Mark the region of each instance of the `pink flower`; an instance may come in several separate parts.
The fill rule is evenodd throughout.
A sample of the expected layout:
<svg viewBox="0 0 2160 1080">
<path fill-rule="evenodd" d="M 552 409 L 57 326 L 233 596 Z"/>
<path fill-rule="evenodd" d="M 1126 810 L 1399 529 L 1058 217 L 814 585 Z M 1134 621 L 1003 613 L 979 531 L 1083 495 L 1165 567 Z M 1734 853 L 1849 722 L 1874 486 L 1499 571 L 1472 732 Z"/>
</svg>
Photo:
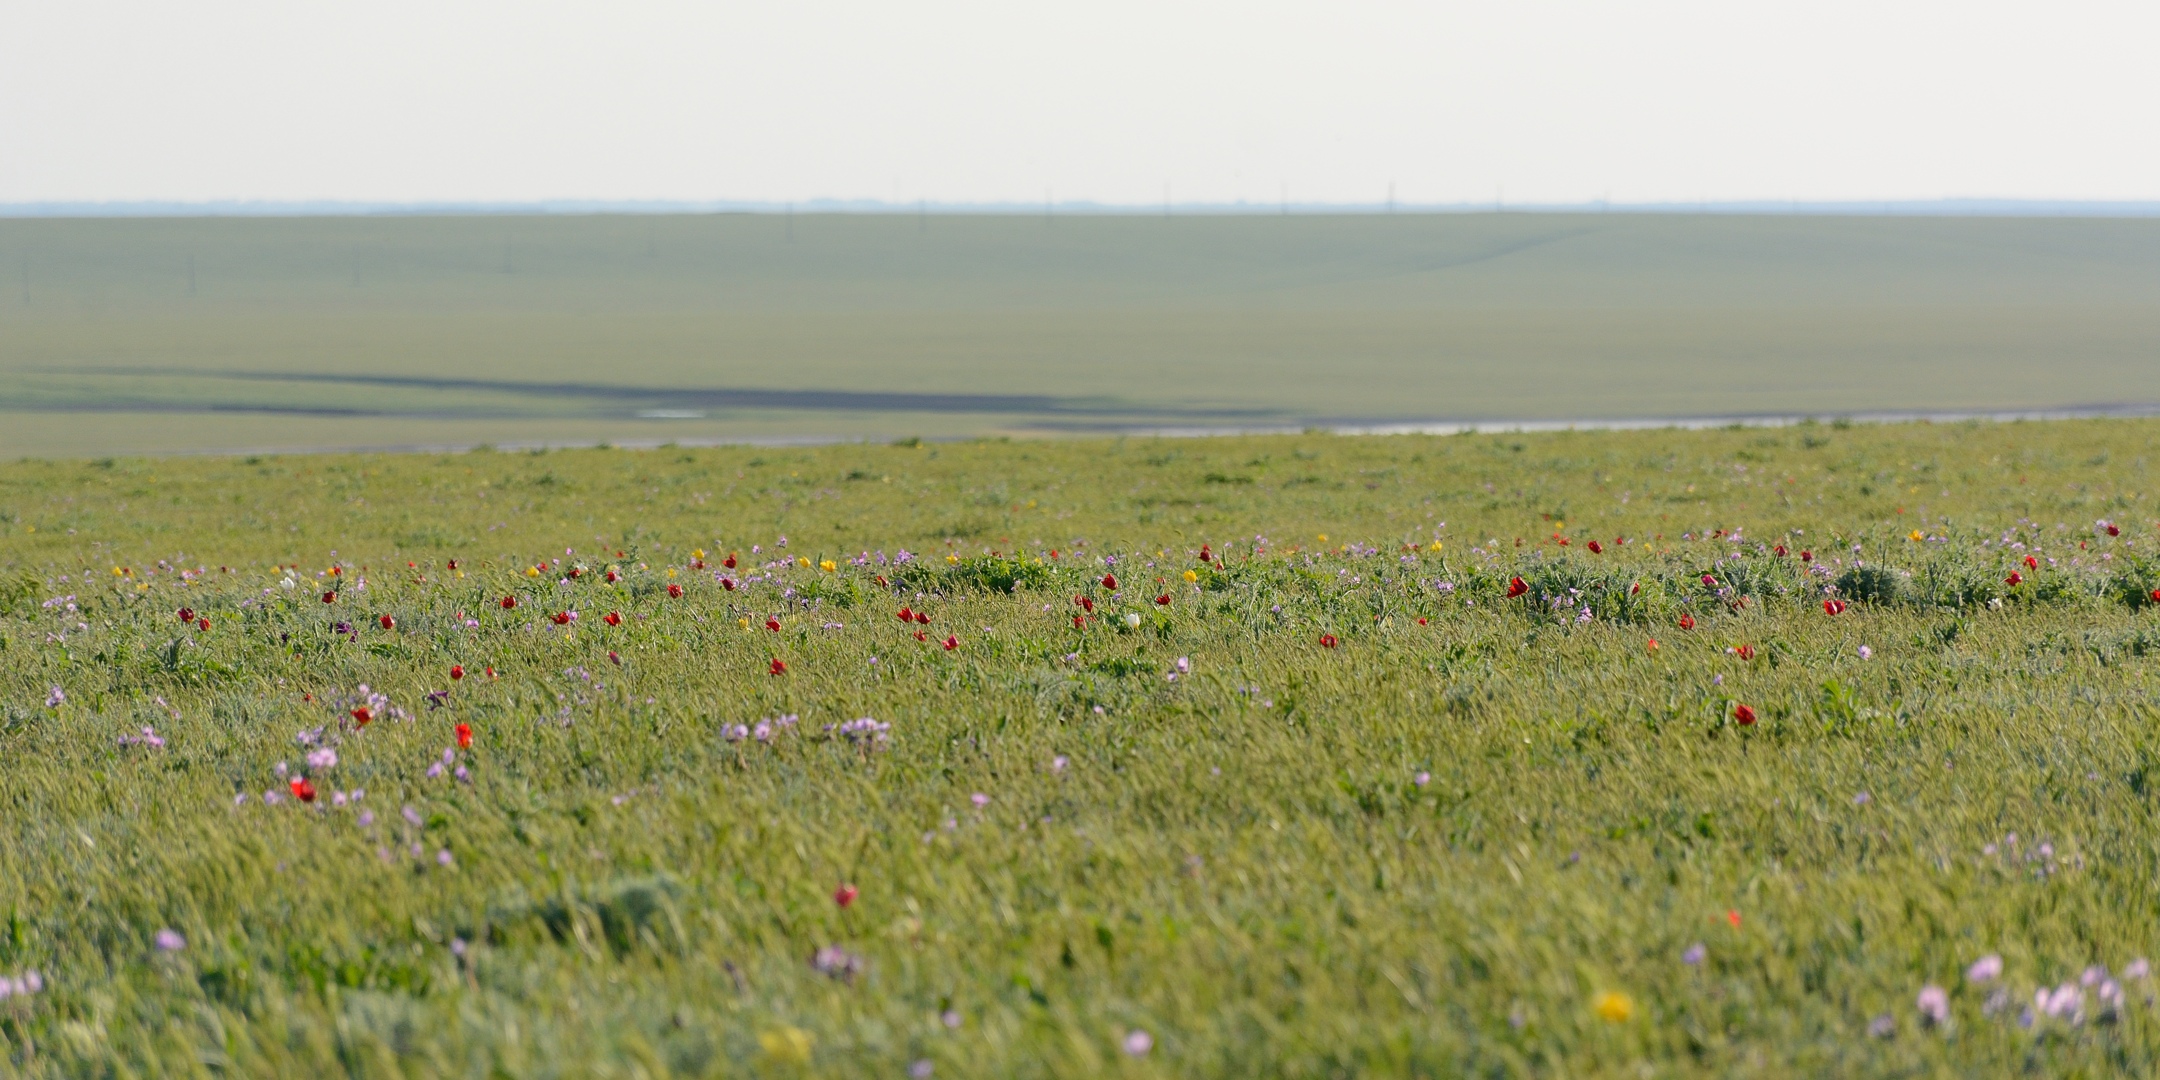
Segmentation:
<svg viewBox="0 0 2160 1080">
<path fill-rule="evenodd" d="M 1123 1041 L 1123 1049 L 1129 1055 L 1136 1057 L 1144 1056 L 1150 1052 L 1154 1044 L 1152 1037 L 1147 1031 L 1136 1029 L 1128 1034 Z"/>
<path fill-rule="evenodd" d="M 974 806 L 980 809 L 986 807 L 990 801 L 990 796 L 984 793 L 977 792 L 971 795 L 970 799 Z"/>
<path fill-rule="evenodd" d="M 1949 1011 L 1949 1001 L 1946 991 L 1938 986 L 1929 983 L 1921 989 L 1916 1000 L 1916 1007 L 1922 1017 L 1924 1022 L 1932 1026 L 1939 1026 L 1947 1022 Z"/>
<path fill-rule="evenodd" d="M 157 949 L 166 952 L 175 952 L 183 950 L 186 946 L 185 938 L 177 932 L 169 928 L 163 928 L 156 932 L 153 940 Z"/>
<path fill-rule="evenodd" d="M 1968 983 L 1984 984 L 2001 976 L 2003 969 L 2003 961 L 1998 954 L 1989 954 L 1977 960 L 1966 969 L 1965 978 Z"/>
</svg>

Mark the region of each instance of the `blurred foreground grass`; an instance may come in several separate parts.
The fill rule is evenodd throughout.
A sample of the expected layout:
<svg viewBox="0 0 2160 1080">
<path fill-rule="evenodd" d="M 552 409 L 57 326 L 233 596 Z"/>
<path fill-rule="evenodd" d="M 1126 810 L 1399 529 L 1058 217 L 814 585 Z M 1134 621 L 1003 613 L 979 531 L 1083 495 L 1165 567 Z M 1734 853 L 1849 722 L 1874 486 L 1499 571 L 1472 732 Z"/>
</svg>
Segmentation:
<svg viewBox="0 0 2160 1080">
<path fill-rule="evenodd" d="M 2155 948 L 2155 543 L 2149 467 L 2160 423 L 2102 422 L 1366 439 L 1290 438 L 79 462 L 0 465 L 0 948 L 2 1068 L 27 1074 L 988 1076 L 2104 1074 L 2152 1072 L 2160 1035 L 2140 960 Z"/>
</svg>

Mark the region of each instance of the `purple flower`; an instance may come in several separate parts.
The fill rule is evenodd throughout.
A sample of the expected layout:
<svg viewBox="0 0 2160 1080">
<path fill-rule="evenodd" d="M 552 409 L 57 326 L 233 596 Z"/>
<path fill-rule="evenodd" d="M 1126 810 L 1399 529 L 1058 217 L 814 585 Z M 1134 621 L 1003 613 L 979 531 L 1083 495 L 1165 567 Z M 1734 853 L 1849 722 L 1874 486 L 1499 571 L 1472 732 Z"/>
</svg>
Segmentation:
<svg viewBox="0 0 2160 1080">
<path fill-rule="evenodd" d="M 975 807 L 979 809 L 986 807 L 990 801 L 990 796 L 984 793 L 976 792 L 970 796 L 970 800 Z"/>
<path fill-rule="evenodd" d="M 362 809 L 357 816 L 357 823 L 362 827 L 368 827 L 373 825 L 375 819 L 371 810 Z"/>
<path fill-rule="evenodd" d="M 1872 649 L 1866 645 L 1861 645 L 1858 649 L 1858 655 L 1863 660 L 1870 660 L 1874 654 Z"/>
<path fill-rule="evenodd" d="M 1893 1037 L 1896 1033 L 1896 1022 L 1890 1014 L 1885 1013 L 1878 1016 L 1871 1021 L 1868 1028 L 1868 1034 L 1876 1038 L 1887 1039 Z"/>
<path fill-rule="evenodd" d="M 1864 791 L 1858 793 L 1854 796 L 1852 801 L 1855 806 L 1864 806 L 1869 804 L 1872 800 L 1871 795 Z"/>
<path fill-rule="evenodd" d="M 1949 1011 L 1949 1001 L 1946 991 L 1942 988 L 1933 984 L 1927 984 L 1917 994 L 1916 1007 L 1924 1022 L 1931 1026 L 1939 1026 L 1947 1022 Z"/>
<path fill-rule="evenodd" d="M 56 709 L 66 701 L 66 696 L 61 687 L 56 685 L 52 687 L 45 706 L 50 709 Z"/>
<path fill-rule="evenodd" d="M 307 762 L 311 769 L 318 772 L 334 767 L 338 761 L 337 753 L 328 747 L 309 752 L 306 758 Z"/>
<path fill-rule="evenodd" d="M 1151 1035 L 1145 1030 L 1135 1029 L 1126 1036 L 1123 1041 L 1123 1050 L 1129 1055 L 1136 1057 L 1144 1056 L 1152 1050 L 1154 1043 Z"/>
<path fill-rule="evenodd" d="M 2145 979 L 2150 977 L 2150 966 L 2147 960 L 2141 957 L 2134 960 L 2126 966 L 2122 974 L 2123 979 Z"/>
<path fill-rule="evenodd" d="M 1975 984 L 1984 984 L 2001 976 L 2003 969 L 2003 961 L 1998 954 L 1989 954 L 1978 959 L 1965 970 L 1965 978 L 1967 982 Z"/>
<path fill-rule="evenodd" d="M 1053 758 L 1050 768 L 1053 774 L 1062 774 L 1069 765 L 1069 758 L 1064 755 L 1058 755 Z"/>
<path fill-rule="evenodd" d="M 423 825 L 424 819 L 416 809 L 410 805 L 405 805 L 402 809 L 402 816 L 412 827 L 419 827 Z"/>
<path fill-rule="evenodd" d="M 934 1064 L 929 1059 L 919 1059 L 909 1064 L 908 1073 L 911 1080 L 927 1080 L 934 1075 Z"/>
<path fill-rule="evenodd" d="M 2041 1014 L 2061 1019 L 2074 1019 L 2082 1008 L 2083 992 L 2074 984 L 2066 982 L 2051 991 L 2043 986 L 2035 991 L 2034 1008 Z"/>
<path fill-rule="evenodd" d="M 956 1030 L 962 1026 L 963 1018 L 957 1011 L 948 1009 L 941 1013 L 940 1019 L 946 1028 Z"/>
<path fill-rule="evenodd" d="M 446 847 L 437 851 L 436 860 L 439 866 L 448 867 L 454 862 L 453 857 L 451 852 Z"/>
<path fill-rule="evenodd" d="M 1431 774 L 1427 771 L 1420 771 L 1414 776 L 1413 781 L 1416 786 L 1421 787 L 1427 786 L 1430 782 L 1431 778 Z"/>
<path fill-rule="evenodd" d="M 177 932 L 169 928 L 161 928 L 154 936 L 154 943 L 156 948 L 165 952 L 175 952 L 183 950 L 186 946 L 185 938 Z"/>
<path fill-rule="evenodd" d="M 1681 960 L 1689 966 L 1699 966 L 1705 961 L 1707 954 L 1706 946 L 1702 943 L 1697 942 L 1684 951 Z"/>
</svg>

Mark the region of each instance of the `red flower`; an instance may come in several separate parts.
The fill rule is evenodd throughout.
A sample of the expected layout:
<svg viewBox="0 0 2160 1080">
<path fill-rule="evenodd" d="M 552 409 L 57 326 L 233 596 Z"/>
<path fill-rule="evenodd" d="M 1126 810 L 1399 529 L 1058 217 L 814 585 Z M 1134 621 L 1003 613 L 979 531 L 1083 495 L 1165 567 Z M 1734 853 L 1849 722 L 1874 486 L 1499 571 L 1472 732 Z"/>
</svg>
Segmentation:
<svg viewBox="0 0 2160 1080">
<path fill-rule="evenodd" d="M 612 611 L 603 617 L 603 621 L 610 626 L 616 626 L 620 624 L 622 620 L 618 613 Z"/>
<path fill-rule="evenodd" d="M 1781 544 L 1774 547 L 1773 552 L 1777 557 L 1783 557 L 1787 555 L 1787 549 Z"/>
<path fill-rule="evenodd" d="M 2111 523 L 2105 526 L 2105 530 L 2108 535 L 2112 537 L 2120 536 L 2120 532 L 2119 527 L 2115 524 Z"/>
<path fill-rule="evenodd" d="M 453 665 L 450 670 L 450 677 L 453 681 L 462 680 L 465 674 L 462 665 Z"/>
<path fill-rule="evenodd" d="M 725 568 L 732 569 L 736 568 L 737 562 L 735 555 L 731 553 L 721 562 Z"/>
<path fill-rule="evenodd" d="M 914 639 L 920 642 L 928 640 L 925 632 L 919 630 L 914 633 Z"/>
<path fill-rule="evenodd" d="M 1799 557 L 1803 563 L 1812 562 L 1812 552 L 1808 550 L 1803 549 L 1800 553 Z"/>
<path fill-rule="evenodd" d="M 726 591 L 734 591 L 737 585 L 730 578 L 722 578 L 720 583 Z"/>
<path fill-rule="evenodd" d="M 385 614 L 379 617 L 379 625 L 385 630 L 390 630 L 395 628 L 395 619 L 390 615 Z"/>
<path fill-rule="evenodd" d="M 1528 590 L 1527 584 L 1519 577 L 1512 577 L 1507 592 L 1507 597 L 1511 599 L 1524 595 Z"/>
<path fill-rule="evenodd" d="M 2156 603 L 2160 603 L 2160 589 L 2154 589 L 2150 595 L 2152 600 Z"/>
<path fill-rule="evenodd" d="M 1752 726 L 1756 721 L 1756 716 L 1753 710 L 1745 704 L 1735 703 L 1733 711 L 1733 719 L 1742 726 Z"/>
<path fill-rule="evenodd" d="M 925 612 L 916 612 L 914 616 L 915 622 L 921 625 L 927 625 L 930 621 L 930 617 Z"/>
<path fill-rule="evenodd" d="M 313 785 L 304 777 L 294 777 L 289 782 L 289 787 L 293 796 L 304 803 L 312 803 L 316 797 L 316 791 Z"/>
<path fill-rule="evenodd" d="M 618 653 L 612 650 L 608 652 L 609 660 L 616 665 L 620 666 L 622 662 Z"/>
<path fill-rule="evenodd" d="M 336 600 L 337 595 L 335 591 L 327 591 L 321 595 L 322 604 L 334 604 Z"/>
<path fill-rule="evenodd" d="M 509 610 L 514 609 L 517 605 L 517 599 L 513 596 L 504 596 L 500 601 L 500 607 L 505 610 Z"/>
<path fill-rule="evenodd" d="M 615 583 L 620 579 L 617 571 L 612 568 L 606 571 L 604 579 L 607 583 Z"/>
<path fill-rule="evenodd" d="M 1717 583 L 1715 577 L 1707 573 L 1702 575 L 1701 580 L 1702 584 L 1707 587 L 1715 587 Z"/>
<path fill-rule="evenodd" d="M 1076 615 L 1072 617 L 1073 624 L 1075 628 L 1083 628 L 1086 621 L 1085 617 Z"/>
<path fill-rule="evenodd" d="M 493 666 L 484 666 L 484 674 L 491 680 L 497 678 L 496 673 L 492 667 Z"/>
<path fill-rule="evenodd" d="M 2040 566 L 2036 556 L 2028 555 L 2023 560 L 2024 565 L 2029 569 L 2037 570 Z"/>
<path fill-rule="evenodd" d="M 1092 614 L 1094 606 L 1091 598 L 1085 596 L 1076 598 L 1076 602 L 1082 607 L 1084 611 Z"/>
<path fill-rule="evenodd" d="M 458 749 L 470 749 L 473 741 L 472 729 L 468 723 L 459 723 L 454 728 Z"/>
<path fill-rule="evenodd" d="M 904 623 L 911 623 L 915 615 L 910 608 L 904 606 L 897 614 L 897 618 Z"/>
<path fill-rule="evenodd" d="M 1199 558 L 1202 563 L 1207 563 L 1212 562 L 1212 556 L 1210 546 L 1204 543 L 1200 553 Z"/>
<path fill-rule="evenodd" d="M 1115 591 L 1119 587 L 1114 574 L 1106 574 L 1101 580 L 1101 586 L 1107 590 L 1111 591 Z"/>
<path fill-rule="evenodd" d="M 1752 660 L 1757 653 L 1752 646 L 1747 644 L 1742 644 L 1735 649 L 1734 653 L 1745 662 Z"/>
<path fill-rule="evenodd" d="M 1726 918 L 1729 924 L 1735 929 L 1741 928 L 1742 918 L 1739 912 L 1735 909 L 1729 909 L 1726 913 Z"/>
<path fill-rule="evenodd" d="M 358 727 L 364 727 L 372 721 L 373 717 L 371 712 L 366 706 L 353 708 L 350 714 Z"/>
<path fill-rule="evenodd" d="M 773 676 L 779 676 L 786 673 L 787 668 L 783 661 L 777 658 L 771 660 L 769 668 L 769 674 Z"/>
<path fill-rule="evenodd" d="M 454 571 L 459 568 L 458 562 L 455 558 L 447 561 L 447 568 Z"/>
<path fill-rule="evenodd" d="M 572 579 L 578 578 L 583 571 L 577 567 L 573 567 L 567 572 L 567 576 Z M 702 564 L 699 564 L 699 568 L 702 568 Z"/>
<path fill-rule="evenodd" d="M 177 613 L 178 619 L 183 623 L 189 623 L 194 621 L 195 617 L 195 613 L 191 608 L 183 607 Z"/>
<path fill-rule="evenodd" d="M 683 590 L 681 585 L 671 583 L 667 589 L 667 593 L 670 598 L 680 598 L 683 594 Z"/>
<path fill-rule="evenodd" d="M 1331 634 L 1322 634 L 1319 639 L 1319 643 L 1325 648 L 1331 649 L 1337 646 L 1339 642 L 1336 636 Z"/>
<path fill-rule="evenodd" d="M 1166 593 L 1158 595 L 1154 602 L 1160 606 L 1168 606 L 1171 602 L 1170 596 Z"/>
<path fill-rule="evenodd" d="M 942 643 L 944 649 L 949 651 L 957 648 L 958 644 L 956 636 L 949 635 Z"/>
<path fill-rule="evenodd" d="M 1658 650 L 1660 646 L 1658 641 L 1654 638 L 1649 638 L 1646 643 L 1646 651 L 1654 653 Z"/>
<path fill-rule="evenodd" d="M 850 884 L 843 883 L 836 890 L 834 894 L 834 901 L 842 909 L 849 907 L 859 894 L 857 888 Z"/>
<path fill-rule="evenodd" d="M 1633 596 L 1639 594 L 1640 588 L 1640 581 L 1636 581 L 1631 584 L 1629 595 Z"/>
<path fill-rule="evenodd" d="M 1680 618 L 1678 622 L 1679 627 L 1684 630 L 1690 630 L 1695 626 L 1695 621 L 1690 614 L 1683 614 Z"/>
<path fill-rule="evenodd" d="M 2023 580 L 2022 575 L 2016 571 L 2012 571 L 2004 580 L 2007 585 L 2015 587 L 2021 584 Z"/>
<path fill-rule="evenodd" d="M 1418 625 L 1423 626 L 1428 625 L 1428 620 L 1424 617 L 1418 617 L 1416 621 Z"/>
<path fill-rule="evenodd" d="M 1823 602 L 1823 610 L 1827 615 L 1834 616 L 1842 614 L 1846 609 L 1846 604 L 1842 600 L 1834 599 L 1828 599 Z"/>
<path fill-rule="evenodd" d="M 570 620 L 570 615 L 566 612 L 559 612 L 550 617 L 556 625 L 566 625 Z"/>
<path fill-rule="evenodd" d="M 781 625 L 775 618 L 768 618 L 765 623 L 765 628 L 770 631 L 777 632 L 781 629 Z"/>
<path fill-rule="evenodd" d="M 210 621 L 206 617 L 197 619 L 197 628 L 201 631 L 208 631 L 210 628 Z"/>
<path fill-rule="evenodd" d="M 1593 554 L 1602 554 L 1603 548 L 1599 541 L 1592 539 L 1586 545 L 1587 549 Z"/>
</svg>

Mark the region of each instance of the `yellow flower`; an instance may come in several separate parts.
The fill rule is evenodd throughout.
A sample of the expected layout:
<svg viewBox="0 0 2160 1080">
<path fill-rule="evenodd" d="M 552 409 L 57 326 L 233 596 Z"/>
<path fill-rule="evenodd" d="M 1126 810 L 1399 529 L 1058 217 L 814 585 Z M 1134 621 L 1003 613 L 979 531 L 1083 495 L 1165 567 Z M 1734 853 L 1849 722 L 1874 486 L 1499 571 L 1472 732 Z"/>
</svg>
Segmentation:
<svg viewBox="0 0 2160 1080">
<path fill-rule="evenodd" d="M 957 564 L 959 561 L 958 556 L 949 554 L 946 558 L 948 564 Z"/>
<path fill-rule="evenodd" d="M 1196 571 L 1189 569 L 1182 574 L 1183 579 L 1188 583 L 1196 583 L 1198 579 Z"/>
<path fill-rule="evenodd" d="M 836 563 L 832 560 L 822 560 L 819 564 L 821 570 L 828 573 L 833 572 L 837 569 Z"/>
<path fill-rule="evenodd" d="M 741 627 L 746 629 L 750 627 L 750 620 L 746 617 L 739 618 L 739 623 Z"/>
<path fill-rule="evenodd" d="M 1908 538 L 1910 541 L 1919 542 L 1924 540 L 1924 533 L 1920 530 L 1915 529 L 1909 533 Z"/>
<path fill-rule="evenodd" d="M 1318 539 L 1319 541 L 1325 543 L 1328 539 L 1327 534 L 1319 534 Z"/>
<path fill-rule="evenodd" d="M 704 559 L 706 552 L 701 548 L 693 550 L 693 559 Z"/>
<path fill-rule="evenodd" d="M 672 578 L 677 577 L 677 570 L 671 567 L 667 569 L 667 577 Z"/>
<path fill-rule="evenodd" d="M 776 1063 L 790 1065 L 807 1065 L 811 1060 L 812 1038 L 809 1033 L 793 1026 L 784 1026 L 759 1034 L 759 1044 L 766 1057 Z"/>
<path fill-rule="evenodd" d="M 1624 1023 L 1632 1019 L 1637 1008 L 1631 997 L 1623 992 L 1613 991 L 1602 991 L 1593 998 L 1592 1009 L 1597 1016 L 1612 1023 Z"/>
<path fill-rule="evenodd" d="M 124 576 L 126 571 L 121 567 L 115 566 L 112 570 L 113 575 L 117 577 Z"/>
<path fill-rule="evenodd" d="M 811 561 L 806 557 L 798 557 L 798 565 L 802 568 L 808 568 L 812 565 Z"/>
<path fill-rule="evenodd" d="M 540 576 L 540 570 L 536 567 L 528 567 L 526 571 L 526 576 L 533 578 Z"/>
<path fill-rule="evenodd" d="M 1444 546 L 1442 542 L 1436 540 L 1431 544 L 1430 549 L 1432 551 L 1441 551 Z"/>
</svg>

